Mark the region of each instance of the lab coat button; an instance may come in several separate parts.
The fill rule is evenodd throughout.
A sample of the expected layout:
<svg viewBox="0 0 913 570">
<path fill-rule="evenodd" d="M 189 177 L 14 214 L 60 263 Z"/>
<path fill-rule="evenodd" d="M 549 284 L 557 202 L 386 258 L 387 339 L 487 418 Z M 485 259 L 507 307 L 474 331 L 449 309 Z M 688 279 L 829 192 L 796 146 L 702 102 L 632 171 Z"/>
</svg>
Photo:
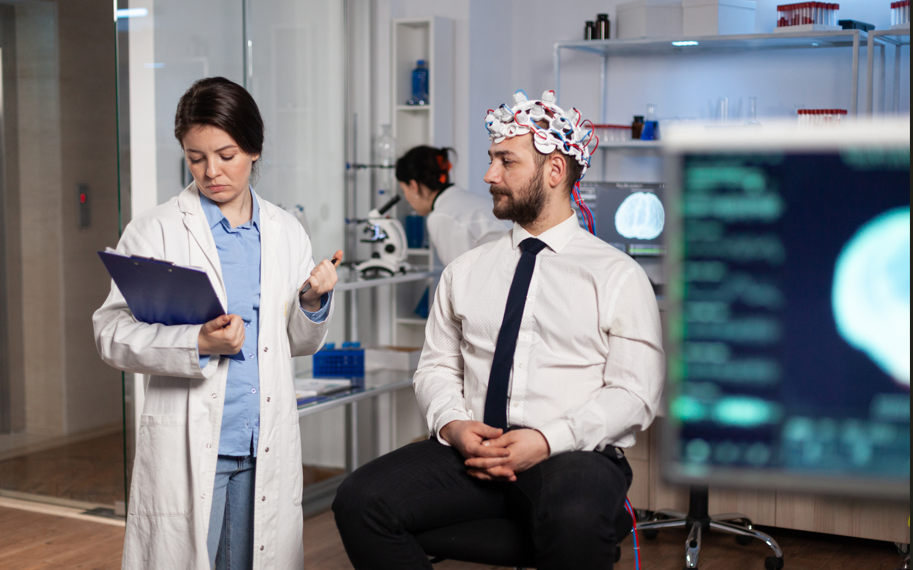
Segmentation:
<svg viewBox="0 0 913 570">
<path fill-rule="evenodd" d="M 206 446 L 207 449 L 210 449 L 212 447 L 211 443 L 207 443 Z"/>
<path fill-rule="evenodd" d="M 270 396 L 269 398 L 268 396 L 266 399 L 267 402 L 270 402 L 271 400 Z"/>
<path fill-rule="evenodd" d="M 206 499 L 206 494 L 204 493 L 201 494 L 201 499 Z"/>
<path fill-rule="evenodd" d="M 261 552 L 262 551 L 263 551 L 265 547 L 262 545 L 260 547 Z"/>
<path fill-rule="evenodd" d="M 266 498 L 264 495 L 261 500 L 264 501 L 266 500 Z"/>
<path fill-rule="evenodd" d="M 264 347 L 263 350 L 263 352 L 266 352 L 264 353 L 268 352 L 268 347 Z"/>
<path fill-rule="evenodd" d="M 267 452 L 269 452 L 269 447 L 267 447 L 265 448 L 265 452 L 269 453 Z"/>
<path fill-rule="evenodd" d="M 216 399 L 218 394 L 214 393 L 211 395 L 212 399 Z"/>
</svg>

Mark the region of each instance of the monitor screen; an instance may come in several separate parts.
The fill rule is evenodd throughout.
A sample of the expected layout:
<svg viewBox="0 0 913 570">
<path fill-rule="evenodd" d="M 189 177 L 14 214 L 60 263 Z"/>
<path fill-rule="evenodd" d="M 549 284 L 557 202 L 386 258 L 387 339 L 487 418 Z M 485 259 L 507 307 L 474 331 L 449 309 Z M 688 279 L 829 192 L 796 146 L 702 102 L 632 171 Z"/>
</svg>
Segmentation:
<svg viewBox="0 0 913 570">
<path fill-rule="evenodd" d="M 633 256 L 652 256 L 661 255 L 664 250 L 665 209 L 663 204 L 664 194 L 664 184 L 656 183 L 590 182 L 581 182 L 580 189 L 581 196 L 593 212 L 596 235 L 617 248 Z M 578 219 L 582 220 L 578 210 Z"/>
<path fill-rule="evenodd" d="M 672 482 L 718 484 L 737 487 L 789 489 L 889 497 L 909 497 L 910 447 L 910 152 L 908 123 L 905 139 L 893 132 L 861 141 L 834 132 L 832 140 L 797 141 L 794 133 L 784 133 L 784 145 L 764 141 L 676 148 L 667 159 L 673 174 L 676 218 L 669 228 L 667 339 L 668 377 L 667 392 L 668 410 L 664 472 Z"/>
</svg>

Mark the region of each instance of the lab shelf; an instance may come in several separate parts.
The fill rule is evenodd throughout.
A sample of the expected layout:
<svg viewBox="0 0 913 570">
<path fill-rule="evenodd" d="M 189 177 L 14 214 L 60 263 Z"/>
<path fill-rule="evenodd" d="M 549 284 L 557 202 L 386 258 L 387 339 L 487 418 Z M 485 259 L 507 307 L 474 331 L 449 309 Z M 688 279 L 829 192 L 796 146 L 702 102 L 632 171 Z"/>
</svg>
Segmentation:
<svg viewBox="0 0 913 570">
<path fill-rule="evenodd" d="M 349 291 L 391 285 L 427 280 L 439 277 L 444 269 L 435 269 L 435 270 L 415 272 L 401 275 L 383 278 L 360 280 L 336 284 L 335 291 Z"/>
<path fill-rule="evenodd" d="M 661 150 L 661 143 L 657 141 L 628 140 L 630 141 L 600 141 L 597 149 L 605 151 L 625 149 L 634 150 L 642 150 L 657 151 Z"/>
<path fill-rule="evenodd" d="M 850 114 L 855 115 L 858 107 L 859 63 L 860 45 L 868 39 L 866 32 L 859 30 L 838 30 L 811 33 L 805 32 L 785 32 L 781 33 L 710 36 L 625 39 L 621 40 L 595 40 L 554 43 L 553 60 L 555 79 L 555 90 L 559 106 L 561 91 L 561 59 L 562 49 L 593 54 L 602 57 L 600 89 L 601 112 L 600 123 L 607 123 L 607 105 L 608 63 L 610 58 L 636 56 L 664 56 L 719 52 L 797 49 L 852 48 L 852 89 Z"/>
<path fill-rule="evenodd" d="M 875 64 L 875 47 L 877 43 L 879 50 L 878 82 L 881 87 L 881 111 L 884 111 L 885 79 L 885 50 L 887 46 L 893 45 L 895 49 L 893 87 L 893 113 L 899 113 L 901 66 L 902 48 L 910 46 L 910 28 L 905 29 L 875 30 L 868 34 L 867 43 L 867 74 L 866 97 L 866 114 L 871 115 L 875 112 L 874 105 Z"/>
<path fill-rule="evenodd" d="M 407 255 L 412 256 L 432 256 L 432 248 L 407 248 Z"/>
<path fill-rule="evenodd" d="M 396 108 L 397 111 L 412 112 L 431 112 L 431 105 L 397 105 Z"/>
</svg>

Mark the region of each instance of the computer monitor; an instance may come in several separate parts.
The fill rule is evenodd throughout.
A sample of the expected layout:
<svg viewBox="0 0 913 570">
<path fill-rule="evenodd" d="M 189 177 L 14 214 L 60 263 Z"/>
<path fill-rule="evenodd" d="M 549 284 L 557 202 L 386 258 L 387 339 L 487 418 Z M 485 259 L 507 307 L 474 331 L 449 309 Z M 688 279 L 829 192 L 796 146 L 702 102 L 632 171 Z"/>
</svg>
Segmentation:
<svg viewBox="0 0 913 570">
<path fill-rule="evenodd" d="M 910 496 L 910 122 L 869 123 L 823 131 L 804 131 L 782 125 L 743 130 L 686 131 L 670 135 L 666 156 L 668 188 L 666 336 L 668 413 L 663 441 L 663 472 L 669 482 L 757 489 L 783 489 L 902 499 Z"/>
<path fill-rule="evenodd" d="M 581 182 L 580 189 L 581 196 L 594 214 L 596 236 L 634 257 L 641 256 L 660 256 L 664 251 L 665 230 L 664 184 L 656 183 L 611 182 Z M 578 210 L 578 219 L 582 220 Z"/>
</svg>

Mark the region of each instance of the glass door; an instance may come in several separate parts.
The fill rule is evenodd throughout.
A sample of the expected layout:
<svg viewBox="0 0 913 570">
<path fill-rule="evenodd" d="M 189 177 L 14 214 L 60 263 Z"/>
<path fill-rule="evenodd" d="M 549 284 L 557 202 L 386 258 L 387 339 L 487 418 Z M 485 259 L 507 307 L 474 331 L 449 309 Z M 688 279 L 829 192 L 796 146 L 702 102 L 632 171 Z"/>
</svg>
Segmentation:
<svg viewBox="0 0 913 570">
<path fill-rule="evenodd" d="M 119 178 L 123 228 L 136 215 L 179 194 L 190 181 L 180 146 L 173 136 L 174 114 L 179 98 L 196 79 L 220 75 L 245 86 L 255 98 L 265 122 L 266 136 L 259 179 L 253 182 L 256 192 L 268 201 L 298 213 L 311 238 L 317 261 L 343 248 L 345 215 L 344 204 L 344 0 L 200 0 L 190 3 L 180 0 L 118 0 L 118 88 Z M 303 426 L 305 454 L 313 459 L 311 480 L 333 475 L 345 465 L 343 417 L 323 419 L 332 426 Z M 123 378 L 127 458 L 126 478 L 131 470 L 136 429 L 143 407 L 143 376 L 128 374 Z M 342 341 L 344 311 L 337 310 L 329 340 Z M 310 369 L 310 357 L 296 362 L 296 370 Z"/>
<path fill-rule="evenodd" d="M 124 499 L 123 405 L 120 373 L 103 364 L 95 349 L 91 315 L 107 296 L 109 283 L 95 252 L 118 241 L 117 137 L 114 68 L 114 20 L 110 0 L 0 2 L 0 496 L 111 510 Z"/>
</svg>

